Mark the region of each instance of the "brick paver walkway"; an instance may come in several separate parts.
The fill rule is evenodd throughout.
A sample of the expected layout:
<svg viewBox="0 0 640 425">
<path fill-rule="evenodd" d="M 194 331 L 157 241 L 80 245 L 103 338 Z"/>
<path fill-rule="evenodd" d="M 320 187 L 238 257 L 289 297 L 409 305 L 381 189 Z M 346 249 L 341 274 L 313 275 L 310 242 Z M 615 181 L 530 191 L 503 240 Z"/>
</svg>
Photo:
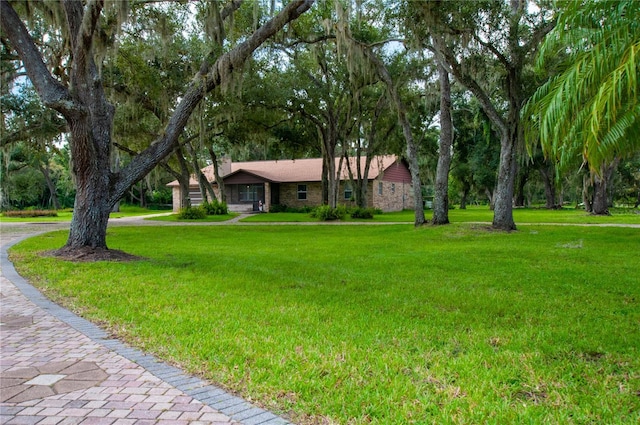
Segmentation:
<svg viewBox="0 0 640 425">
<path fill-rule="evenodd" d="M 99 328 L 48 300 L 18 275 L 7 258 L 6 249 L 22 235 L 15 234 L 2 234 L 0 254 L 0 371 L 0 424 L 23 424 L 56 425 L 78 424 L 89 425 L 247 424 L 281 425 L 289 422 L 228 393 L 197 378 L 185 375 L 182 371 L 111 338 Z"/>
</svg>

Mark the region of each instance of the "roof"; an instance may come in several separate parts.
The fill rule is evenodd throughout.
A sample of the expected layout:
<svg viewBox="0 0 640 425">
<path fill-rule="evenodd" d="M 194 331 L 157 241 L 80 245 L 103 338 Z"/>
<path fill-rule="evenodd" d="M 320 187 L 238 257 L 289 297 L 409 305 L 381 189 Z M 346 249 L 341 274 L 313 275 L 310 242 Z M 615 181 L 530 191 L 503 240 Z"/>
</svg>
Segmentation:
<svg viewBox="0 0 640 425">
<path fill-rule="evenodd" d="M 270 182 L 277 183 L 318 182 L 322 180 L 322 158 L 312 158 L 310 159 L 278 160 L 242 162 L 232 162 L 230 172 L 222 176 L 224 178 L 243 172 L 253 175 Z M 375 156 L 371 162 L 368 179 L 376 179 L 381 173 L 400 159 L 394 155 Z M 214 182 L 214 166 L 210 165 L 201 170 L 210 182 Z M 343 160 L 341 180 L 348 180 L 348 172 L 346 164 Z M 356 158 L 349 158 L 352 172 L 356 174 Z M 192 174 L 189 185 L 198 185 L 197 179 Z M 168 186 L 179 186 L 176 180 L 168 184 Z M 361 166 L 364 170 L 365 158 L 361 158 Z M 340 158 L 335 158 L 336 167 L 339 166 Z"/>
</svg>

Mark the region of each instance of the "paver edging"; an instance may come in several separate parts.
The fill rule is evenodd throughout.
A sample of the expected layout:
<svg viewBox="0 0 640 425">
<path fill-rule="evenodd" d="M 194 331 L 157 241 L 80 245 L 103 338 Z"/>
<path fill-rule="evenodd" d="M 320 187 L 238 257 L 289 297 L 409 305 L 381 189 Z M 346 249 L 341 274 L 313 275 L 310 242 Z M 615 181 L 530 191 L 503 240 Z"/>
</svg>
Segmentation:
<svg viewBox="0 0 640 425">
<path fill-rule="evenodd" d="M 45 297 L 42 293 L 19 274 L 8 257 L 8 249 L 22 241 L 43 232 L 37 232 L 20 237 L 7 243 L 2 243 L 0 247 L 0 267 L 5 278 L 14 284 L 27 299 L 40 308 L 77 331 L 85 335 L 94 342 L 143 367 L 151 374 L 164 381 L 196 400 L 243 424 L 250 425 L 272 424 L 283 425 L 294 425 L 284 419 L 199 378 L 188 375 L 179 369 L 163 362 L 154 357 L 109 336 L 105 331 L 94 324 L 57 304 Z M 251 411 L 251 417 L 245 416 Z M 2 414 L 7 414 L 4 408 Z"/>
</svg>

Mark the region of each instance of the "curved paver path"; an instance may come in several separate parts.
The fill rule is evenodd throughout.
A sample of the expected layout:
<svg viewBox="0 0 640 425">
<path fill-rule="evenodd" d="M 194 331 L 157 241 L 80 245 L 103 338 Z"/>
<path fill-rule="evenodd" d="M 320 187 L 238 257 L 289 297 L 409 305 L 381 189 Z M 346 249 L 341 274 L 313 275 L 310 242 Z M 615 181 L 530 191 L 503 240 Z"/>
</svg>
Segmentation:
<svg viewBox="0 0 640 425">
<path fill-rule="evenodd" d="M 289 424 L 286 420 L 255 406 L 244 400 L 183 372 L 112 338 L 98 327 L 50 301 L 17 274 L 7 255 L 7 248 L 26 237 L 47 231 L 68 227 L 69 223 L 8 225 L 3 222 L 0 237 L 0 424 L 73 425 L 114 425 L 261 424 L 268 425 Z M 121 219 L 121 224 L 138 224 L 136 220 Z"/>
</svg>

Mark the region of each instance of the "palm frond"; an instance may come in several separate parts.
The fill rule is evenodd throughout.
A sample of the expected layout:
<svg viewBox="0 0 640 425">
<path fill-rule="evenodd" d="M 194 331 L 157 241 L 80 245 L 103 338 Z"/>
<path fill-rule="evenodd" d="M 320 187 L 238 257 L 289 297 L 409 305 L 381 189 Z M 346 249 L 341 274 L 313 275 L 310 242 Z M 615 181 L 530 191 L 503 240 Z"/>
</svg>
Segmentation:
<svg viewBox="0 0 640 425">
<path fill-rule="evenodd" d="M 640 72 L 640 3 L 635 0 L 603 1 L 589 1 L 573 0 L 566 3 L 555 30 L 548 36 L 541 50 L 538 65 L 544 66 L 560 54 L 567 58 L 559 64 L 560 72 L 551 78 L 528 100 L 523 113 L 528 139 L 540 144 L 545 155 L 554 158 L 563 166 L 576 160 L 576 153 L 581 152 L 584 159 L 596 173 L 601 164 L 638 148 L 638 142 L 629 142 L 628 137 L 638 134 L 638 76 Z"/>
</svg>

